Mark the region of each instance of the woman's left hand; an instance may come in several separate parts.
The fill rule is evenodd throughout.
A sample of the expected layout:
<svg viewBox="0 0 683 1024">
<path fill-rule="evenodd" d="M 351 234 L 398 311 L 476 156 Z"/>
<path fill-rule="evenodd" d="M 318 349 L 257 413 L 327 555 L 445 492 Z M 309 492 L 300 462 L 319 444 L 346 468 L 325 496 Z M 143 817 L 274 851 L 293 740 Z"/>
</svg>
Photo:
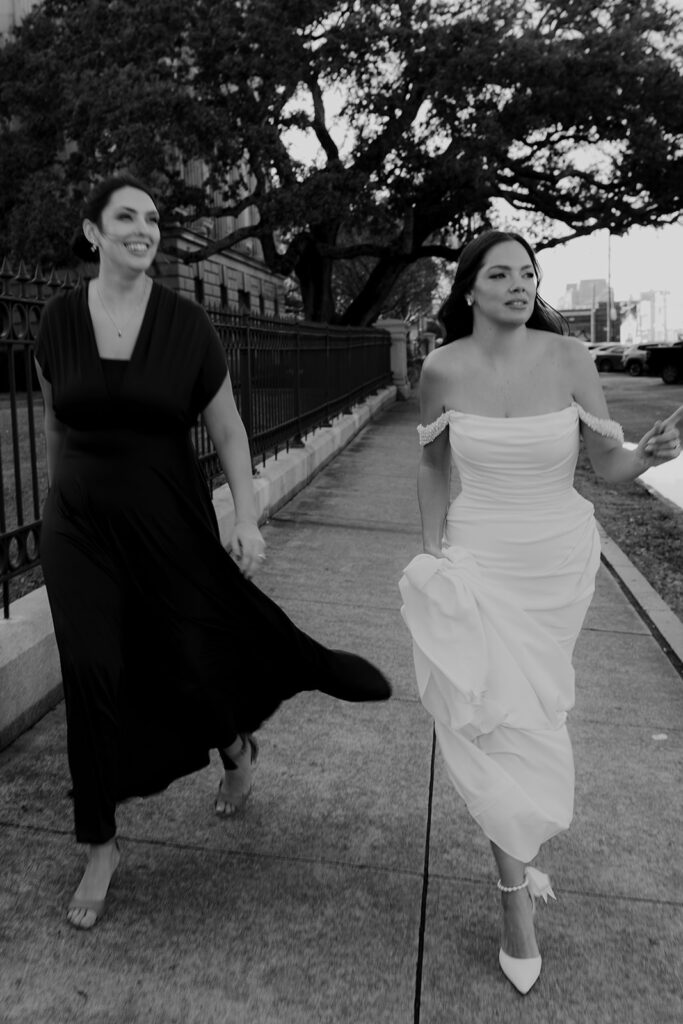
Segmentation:
<svg viewBox="0 0 683 1024">
<path fill-rule="evenodd" d="M 256 523 L 237 521 L 234 526 L 228 547 L 229 552 L 245 577 L 250 579 L 262 565 L 265 558 L 265 542 Z"/>
<path fill-rule="evenodd" d="M 671 460 L 675 458 L 681 453 L 680 436 L 677 426 L 679 419 L 683 417 L 683 406 L 680 406 L 673 414 L 663 421 L 657 421 L 654 425 L 641 439 L 636 447 L 636 451 L 640 459 L 648 465 Z"/>
</svg>

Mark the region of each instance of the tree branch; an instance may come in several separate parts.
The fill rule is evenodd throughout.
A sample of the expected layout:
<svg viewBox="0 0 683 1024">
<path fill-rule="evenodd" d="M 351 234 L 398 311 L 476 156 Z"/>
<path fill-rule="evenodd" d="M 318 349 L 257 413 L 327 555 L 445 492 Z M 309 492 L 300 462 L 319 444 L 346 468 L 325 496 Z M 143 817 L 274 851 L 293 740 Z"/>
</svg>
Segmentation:
<svg viewBox="0 0 683 1024">
<path fill-rule="evenodd" d="M 374 257 L 379 258 L 394 252 L 393 248 L 389 246 L 375 243 L 357 243 L 357 244 L 340 247 L 320 244 L 318 248 L 321 256 L 327 258 L 338 260 L 349 260 L 361 257 Z"/>
<path fill-rule="evenodd" d="M 326 125 L 325 112 L 321 88 L 317 77 L 311 75 L 307 82 L 313 102 L 314 113 L 313 120 L 311 125 L 330 163 L 340 163 L 340 158 L 338 147 L 330 135 Z"/>
<path fill-rule="evenodd" d="M 228 216 L 237 218 L 245 210 L 255 205 L 255 198 L 258 198 L 255 191 L 246 196 L 241 200 L 235 204 L 230 206 L 216 207 L 209 208 L 209 214 L 214 217 L 219 217 Z"/>
<path fill-rule="evenodd" d="M 213 255 L 224 251 L 233 247 L 243 240 L 254 237 L 259 238 L 270 233 L 264 225 L 260 224 L 240 228 L 223 237 L 190 252 L 174 250 L 174 254 L 186 264 L 196 263 Z"/>
</svg>

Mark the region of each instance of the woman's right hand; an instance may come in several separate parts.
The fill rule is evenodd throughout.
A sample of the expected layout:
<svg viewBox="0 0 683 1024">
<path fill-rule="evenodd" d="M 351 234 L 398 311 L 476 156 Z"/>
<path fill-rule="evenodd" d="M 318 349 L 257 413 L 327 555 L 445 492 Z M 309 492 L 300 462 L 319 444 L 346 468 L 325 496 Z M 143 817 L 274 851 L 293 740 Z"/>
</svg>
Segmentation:
<svg viewBox="0 0 683 1024">
<path fill-rule="evenodd" d="M 654 425 L 641 439 L 636 447 L 636 454 L 643 463 L 648 466 L 677 458 L 681 454 L 680 436 L 677 424 L 683 417 L 683 406 L 680 406 L 673 414 L 663 421 L 657 421 Z"/>
<path fill-rule="evenodd" d="M 256 523 L 251 522 L 235 521 L 228 548 L 229 552 L 245 577 L 250 580 L 265 560 L 265 542 Z"/>
</svg>

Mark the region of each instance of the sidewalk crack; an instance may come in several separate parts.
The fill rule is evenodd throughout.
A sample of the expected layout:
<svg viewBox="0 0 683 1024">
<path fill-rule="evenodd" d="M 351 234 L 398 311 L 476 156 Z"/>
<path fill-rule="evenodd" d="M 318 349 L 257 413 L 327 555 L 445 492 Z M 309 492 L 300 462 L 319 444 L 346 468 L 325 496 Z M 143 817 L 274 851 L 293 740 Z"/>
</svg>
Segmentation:
<svg viewBox="0 0 683 1024">
<path fill-rule="evenodd" d="M 426 827 L 425 850 L 419 931 L 418 938 L 418 949 L 416 969 L 414 1015 L 414 1024 L 420 1024 L 423 964 L 429 876 L 429 866 L 434 780 L 435 756 L 436 739 L 434 730 L 432 730 L 432 741 L 428 801 L 428 810 Z"/>
</svg>

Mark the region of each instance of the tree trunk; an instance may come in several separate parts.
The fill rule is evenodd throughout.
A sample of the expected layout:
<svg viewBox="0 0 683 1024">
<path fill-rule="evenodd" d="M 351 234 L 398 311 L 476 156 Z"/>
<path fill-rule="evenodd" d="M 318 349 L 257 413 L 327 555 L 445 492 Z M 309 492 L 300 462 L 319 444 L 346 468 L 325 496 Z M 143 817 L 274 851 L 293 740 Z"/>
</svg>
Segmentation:
<svg viewBox="0 0 683 1024">
<path fill-rule="evenodd" d="M 334 244 L 337 228 L 331 229 L 316 229 L 306 240 L 296 264 L 295 271 L 301 290 L 305 318 L 316 322 L 331 323 L 337 320 L 332 285 L 332 259 L 321 255 L 318 244 L 321 240 L 328 244 Z"/>
<path fill-rule="evenodd" d="M 412 261 L 408 256 L 401 254 L 393 254 L 381 258 L 370 273 L 363 288 L 339 318 L 342 324 L 364 326 L 372 324 L 380 315 L 390 294 L 401 274 Z"/>
</svg>

